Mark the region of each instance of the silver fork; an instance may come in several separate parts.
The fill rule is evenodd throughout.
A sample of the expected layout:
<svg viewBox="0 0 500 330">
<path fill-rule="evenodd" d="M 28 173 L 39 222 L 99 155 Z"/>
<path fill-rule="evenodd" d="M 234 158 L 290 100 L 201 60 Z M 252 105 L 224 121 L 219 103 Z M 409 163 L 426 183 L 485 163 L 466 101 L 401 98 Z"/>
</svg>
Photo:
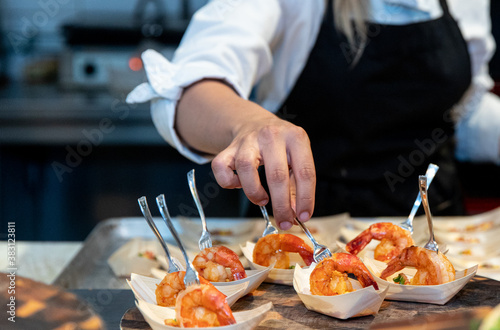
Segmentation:
<svg viewBox="0 0 500 330">
<path fill-rule="evenodd" d="M 313 258 L 316 263 L 318 263 L 324 259 L 332 256 L 332 254 L 330 250 L 325 246 L 317 242 L 308 229 L 301 221 L 296 218 L 295 219 L 295 220 L 302 229 L 306 235 L 310 240 L 312 242 L 314 251 L 313 254 Z"/>
<path fill-rule="evenodd" d="M 210 234 L 208 230 L 204 213 L 198 194 L 196 187 L 194 172 L 195 174 L 195 170 L 193 168 L 187 175 L 190 190 L 197 208 L 199 212 L 202 224 L 202 234 L 199 241 L 199 249 L 202 250 L 212 247 L 212 242 Z"/>
<path fill-rule="evenodd" d="M 427 177 L 420 175 L 419 178 L 419 189 L 422 196 L 422 200 L 429 228 L 430 236 L 429 241 L 425 244 L 424 248 L 437 252 L 439 251 L 437 242 L 435 240 L 434 234 L 433 230 L 432 215 L 430 211 L 427 195 Z"/>
<path fill-rule="evenodd" d="M 407 230 L 412 234 L 413 234 L 413 220 L 415 216 L 417 211 L 421 204 L 422 202 L 421 196 L 420 192 L 417 196 L 409 216 L 408 217 L 403 223 L 399 224 L 400 227 Z M 428 189 L 435 175 L 439 168 L 440 167 L 436 165 L 431 163 L 428 167 L 425 175 L 427 178 L 427 185 L 426 189 Z"/>
<path fill-rule="evenodd" d="M 278 233 L 278 229 L 272 225 L 272 224 L 269 218 L 267 210 L 265 206 L 260 206 L 260 209 L 266 222 L 266 227 L 262 235 L 262 237 L 272 234 L 276 234 Z"/>
<path fill-rule="evenodd" d="M 164 240 L 155 224 L 148 206 L 146 197 L 142 195 L 138 200 L 139 205 L 142 212 L 151 229 L 154 233 L 158 239 L 166 254 L 168 261 L 169 266 L 168 267 L 168 273 L 176 272 L 180 270 L 180 267 L 175 263 L 171 257 L 169 250 Z"/>
<path fill-rule="evenodd" d="M 196 284 L 200 284 L 198 272 L 194 268 L 192 264 L 189 260 L 189 258 L 183 245 L 169 216 L 164 217 L 165 222 L 172 234 L 177 243 L 177 244 L 181 251 L 185 260 L 186 266 L 186 270 L 184 279 L 184 283 L 186 287 Z M 164 201 L 164 196 L 160 194 L 157 198 L 157 203 L 162 214 L 166 209 Z M 168 209 L 165 214 L 166 216 L 168 213 Z"/>
</svg>

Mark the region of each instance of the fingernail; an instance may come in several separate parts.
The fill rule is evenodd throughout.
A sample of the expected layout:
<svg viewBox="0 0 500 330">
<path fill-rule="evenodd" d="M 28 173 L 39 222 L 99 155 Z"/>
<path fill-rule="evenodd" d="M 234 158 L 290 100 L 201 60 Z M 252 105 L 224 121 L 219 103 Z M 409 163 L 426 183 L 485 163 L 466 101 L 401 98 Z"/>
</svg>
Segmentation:
<svg viewBox="0 0 500 330">
<path fill-rule="evenodd" d="M 263 206 L 267 205 L 268 201 L 269 200 L 265 199 L 259 202 L 258 203 L 259 206 Z"/>
<path fill-rule="evenodd" d="M 299 220 L 303 222 L 308 221 L 310 217 L 308 212 L 302 212 L 299 216 Z"/>
<path fill-rule="evenodd" d="M 282 230 L 288 230 L 292 227 L 292 223 L 288 222 L 281 222 L 280 225 L 279 225 Z"/>
</svg>

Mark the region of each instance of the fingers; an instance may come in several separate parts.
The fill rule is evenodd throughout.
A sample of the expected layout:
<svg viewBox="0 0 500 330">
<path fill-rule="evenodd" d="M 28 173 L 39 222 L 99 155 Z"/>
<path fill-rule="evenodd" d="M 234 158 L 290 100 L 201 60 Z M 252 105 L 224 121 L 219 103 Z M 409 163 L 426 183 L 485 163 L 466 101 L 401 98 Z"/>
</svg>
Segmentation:
<svg viewBox="0 0 500 330">
<path fill-rule="evenodd" d="M 258 171 L 261 161 L 261 157 L 259 151 L 251 146 L 250 142 L 242 142 L 242 145 L 231 146 L 219 154 L 212 162 L 212 167 L 216 179 L 220 186 L 224 188 L 243 188 L 245 194 L 252 203 L 263 206 L 268 203 L 269 197 L 262 185 L 259 176 Z"/>
<path fill-rule="evenodd" d="M 220 153 L 213 159 L 211 164 L 214 175 L 218 184 L 223 188 L 230 189 L 241 188 L 241 184 L 239 180 L 238 175 L 233 171 L 235 170 L 234 163 L 234 157 L 228 149 Z"/>
<path fill-rule="evenodd" d="M 293 172 L 293 179 L 295 179 L 295 201 L 296 205 L 294 209 L 299 220 L 303 222 L 308 221 L 312 215 L 314 209 L 315 199 L 316 177 L 314 162 L 309 140 L 306 133 L 302 129 L 302 132 L 296 132 L 297 136 L 294 139 L 295 143 L 288 143 L 291 167 Z"/>
<path fill-rule="evenodd" d="M 269 201 L 269 197 L 262 185 L 259 177 L 258 168 L 261 162 L 261 157 L 259 149 L 249 145 L 251 143 L 243 143 L 238 150 L 235 160 L 235 168 L 245 194 L 251 202 L 260 206 L 266 205 Z"/>
<path fill-rule="evenodd" d="M 259 138 L 259 142 L 262 147 L 261 151 L 263 156 L 267 181 L 272 202 L 274 218 L 278 226 L 283 230 L 287 230 L 292 227 L 294 220 L 294 213 L 291 207 L 290 184 L 286 140 L 286 130 L 270 128 L 263 130 Z"/>
<path fill-rule="evenodd" d="M 291 229 L 296 215 L 301 221 L 308 221 L 313 213 L 316 177 L 313 157 L 308 136 L 305 131 L 301 128 L 280 120 L 271 124 L 263 125 L 243 136 L 236 138 L 230 146 L 217 155 L 212 162 L 212 167 L 216 180 L 222 188 L 242 188 L 251 202 L 258 205 L 266 205 L 271 197 L 273 204 L 274 218 L 279 227 L 284 230 Z M 266 192 L 260 181 L 258 171 L 259 165 L 265 165 L 266 175 L 270 197 Z"/>
</svg>

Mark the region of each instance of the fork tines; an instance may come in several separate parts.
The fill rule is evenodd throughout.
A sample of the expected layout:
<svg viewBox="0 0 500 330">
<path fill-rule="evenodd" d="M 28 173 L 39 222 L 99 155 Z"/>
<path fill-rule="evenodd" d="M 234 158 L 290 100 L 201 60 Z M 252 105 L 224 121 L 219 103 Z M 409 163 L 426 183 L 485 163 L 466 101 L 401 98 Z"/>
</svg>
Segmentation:
<svg viewBox="0 0 500 330">
<path fill-rule="evenodd" d="M 199 284 L 200 284 L 199 279 L 197 272 L 193 270 L 191 265 L 189 265 L 186 269 L 184 280 L 185 287 L 188 287 L 192 285 Z"/>
<path fill-rule="evenodd" d="M 315 253 L 313 257 L 316 263 L 318 263 L 323 260 L 327 258 L 332 257 L 332 253 L 331 252 L 328 248 L 324 247 L 323 246 L 322 250 L 319 250 L 319 253 Z"/>
<path fill-rule="evenodd" d="M 313 258 L 316 263 L 317 263 L 324 259 L 328 257 L 331 257 L 332 255 L 331 251 L 325 246 L 317 242 L 308 229 L 298 218 L 295 218 L 296 223 L 300 226 L 303 231 L 313 244 Z"/>
</svg>

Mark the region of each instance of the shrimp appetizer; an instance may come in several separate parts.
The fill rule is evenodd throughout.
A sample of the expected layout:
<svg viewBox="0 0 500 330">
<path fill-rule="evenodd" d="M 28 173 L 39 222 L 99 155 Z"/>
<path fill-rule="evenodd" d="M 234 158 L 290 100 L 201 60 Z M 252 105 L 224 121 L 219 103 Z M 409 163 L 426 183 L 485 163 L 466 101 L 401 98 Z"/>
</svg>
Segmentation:
<svg viewBox="0 0 500 330">
<path fill-rule="evenodd" d="M 346 247 L 347 252 L 356 255 L 368 245 L 372 239 L 381 241 L 374 250 L 374 259 L 381 261 L 386 262 L 401 254 L 404 248 L 415 245 L 410 232 L 390 222 L 382 222 L 373 224 L 348 243 Z"/>
<path fill-rule="evenodd" d="M 179 272 L 168 273 L 158 285 L 155 291 L 156 299 L 158 306 L 171 307 L 175 306 L 176 300 L 179 293 L 185 289 L 184 279 L 185 273 L 184 271 L 177 271 Z M 203 278 L 200 278 L 200 283 L 212 285 L 208 281 Z"/>
<path fill-rule="evenodd" d="M 260 238 L 256 244 L 253 251 L 253 262 L 266 267 L 270 266 L 275 260 L 276 262 L 274 268 L 285 269 L 289 269 L 290 265 L 289 252 L 298 253 L 302 258 L 306 265 L 310 265 L 314 261 L 313 256 L 313 249 L 300 238 L 291 234 L 271 234 Z"/>
<path fill-rule="evenodd" d="M 363 287 L 367 287 L 371 285 L 378 291 L 378 286 L 373 277 L 359 258 L 354 255 L 347 253 L 335 253 L 330 257 L 325 259 L 316 265 L 310 276 L 310 290 L 313 295 L 318 295 L 329 296 L 342 294 L 354 291 L 347 274 L 350 273 L 354 274 Z"/>
<path fill-rule="evenodd" d="M 412 247 L 405 248 L 401 254 L 389 262 L 386 269 L 381 273 L 380 277 L 384 279 L 402 269 L 408 266 L 416 268 L 417 271 L 413 278 L 409 282 L 405 275 L 400 276 L 400 284 L 421 285 L 437 285 L 447 283 L 455 280 L 455 269 L 449 260 L 440 252 L 435 252 L 421 247 L 411 246 Z"/>
<path fill-rule="evenodd" d="M 224 246 L 214 246 L 216 247 L 207 248 L 201 251 L 193 260 L 193 265 L 200 275 L 207 280 L 213 282 L 226 282 L 238 280 L 246 278 L 246 272 L 237 254 L 230 249 Z"/>
<path fill-rule="evenodd" d="M 224 295 L 212 285 L 206 284 L 191 285 L 179 294 L 175 305 L 176 315 L 175 321 L 182 327 L 212 327 L 229 325 L 237 323 L 236 322 Z M 166 325 L 172 320 L 165 320 Z"/>
</svg>

